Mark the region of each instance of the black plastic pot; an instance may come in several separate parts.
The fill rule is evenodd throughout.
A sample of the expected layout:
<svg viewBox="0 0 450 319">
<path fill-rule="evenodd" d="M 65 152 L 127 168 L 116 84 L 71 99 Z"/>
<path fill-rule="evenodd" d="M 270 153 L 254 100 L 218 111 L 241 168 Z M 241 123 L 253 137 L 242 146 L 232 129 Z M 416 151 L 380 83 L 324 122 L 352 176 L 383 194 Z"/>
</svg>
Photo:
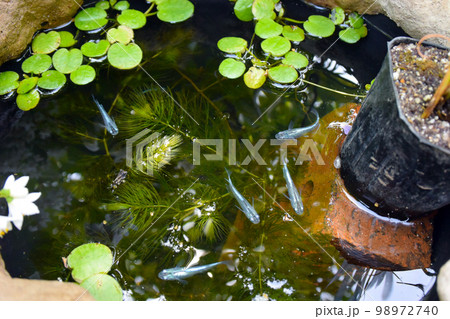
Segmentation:
<svg viewBox="0 0 450 319">
<path fill-rule="evenodd" d="M 401 43 L 417 43 L 417 40 L 399 36 L 388 43 L 388 53 L 369 93 L 365 100 L 350 132 L 344 143 L 340 153 L 341 161 L 341 175 L 348 190 L 355 196 L 372 207 L 376 211 L 382 214 L 402 219 L 418 217 L 426 213 L 444 206 L 450 204 L 450 151 L 432 144 L 416 132 L 404 116 L 400 108 L 399 99 L 392 76 L 392 68 L 390 51 L 391 47 Z"/>
</svg>

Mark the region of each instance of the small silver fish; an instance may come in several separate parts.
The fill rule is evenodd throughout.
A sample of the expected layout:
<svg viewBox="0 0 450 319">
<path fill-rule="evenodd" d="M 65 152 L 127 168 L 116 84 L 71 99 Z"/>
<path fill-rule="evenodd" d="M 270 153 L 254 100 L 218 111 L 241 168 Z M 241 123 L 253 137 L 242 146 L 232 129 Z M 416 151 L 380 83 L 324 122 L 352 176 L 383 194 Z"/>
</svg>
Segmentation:
<svg viewBox="0 0 450 319">
<path fill-rule="evenodd" d="M 257 224 L 260 222 L 260 218 L 258 214 L 254 208 L 242 195 L 234 186 L 231 180 L 230 173 L 227 168 L 226 171 L 228 175 L 228 183 L 227 188 L 237 200 L 241 209 L 247 217 L 252 223 Z"/>
<path fill-rule="evenodd" d="M 286 186 L 288 190 L 289 195 L 289 199 L 294 210 L 298 215 L 302 215 L 304 210 L 303 204 L 302 201 L 301 196 L 293 181 L 286 164 L 286 161 L 284 161 L 283 166 L 283 175 L 286 181 Z"/>
<path fill-rule="evenodd" d="M 316 117 L 316 121 L 312 124 L 309 126 L 300 128 L 296 128 L 283 131 L 280 132 L 275 135 L 276 140 L 277 139 L 296 139 L 302 136 L 315 129 L 319 124 L 319 119 L 320 119 L 319 115 L 315 109 L 312 109 L 311 113 L 314 113 Z"/>
<path fill-rule="evenodd" d="M 159 278 L 163 280 L 175 280 L 180 282 L 184 284 L 187 283 L 184 279 L 191 277 L 198 274 L 203 273 L 221 264 L 230 264 L 232 261 L 222 261 L 206 265 L 196 266 L 187 268 L 185 267 L 176 267 L 162 270 L 158 275 Z"/>
<path fill-rule="evenodd" d="M 100 112 L 104 122 L 106 128 L 109 133 L 114 136 L 118 134 L 119 131 L 117 126 L 115 122 L 114 121 L 105 110 L 104 108 L 92 94 L 92 98 L 94 102 L 97 106 Z"/>
</svg>

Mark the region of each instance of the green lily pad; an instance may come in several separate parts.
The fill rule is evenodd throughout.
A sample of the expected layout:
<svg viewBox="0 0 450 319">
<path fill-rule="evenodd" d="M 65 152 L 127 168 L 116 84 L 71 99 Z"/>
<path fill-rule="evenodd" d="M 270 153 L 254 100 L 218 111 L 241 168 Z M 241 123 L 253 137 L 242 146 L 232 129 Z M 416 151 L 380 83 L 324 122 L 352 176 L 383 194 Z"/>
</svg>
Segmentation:
<svg viewBox="0 0 450 319">
<path fill-rule="evenodd" d="M 368 32 L 368 31 L 366 26 L 362 26 L 362 27 L 355 29 L 360 35 L 361 38 L 366 37 Z"/>
<path fill-rule="evenodd" d="M 80 49 L 75 48 L 70 50 L 70 51 L 64 48 L 60 49 L 54 54 L 52 59 L 54 68 L 61 73 L 68 74 L 78 69 L 81 65 L 83 61 L 83 55 Z"/>
<path fill-rule="evenodd" d="M 234 54 L 241 53 L 245 52 L 245 51 L 247 47 L 247 42 L 245 39 L 238 37 L 224 37 L 218 41 L 217 45 L 220 50 L 227 53 Z"/>
<path fill-rule="evenodd" d="M 110 8 L 110 4 L 109 1 L 100 1 L 96 3 L 95 7 L 105 10 L 107 10 Z"/>
<path fill-rule="evenodd" d="M 231 79 L 235 79 L 239 77 L 244 73 L 246 68 L 244 63 L 240 61 L 230 58 L 226 58 L 228 59 L 223 60 L 219 66 L 219 71 L 223 76 L 228 78 Z"/>
<path fill-rule="evenodd" d="M 25 94 L 18 94 L 16 99 L 16 103 L 20 110 L 27 111 L 36 107 L 38 104 L 40 100 L 40 95 L 38 91 L 37 90 L 33 90 Z"/>
<path fill-rule="evenodd" d="M 109 0 L 110 6 L 113 7 L 117 2 L 117 0 Z"/>
<path fill-rule="evenodd" d="M 284 59 L 282 61 L 283 64 L 287 65 L 292 66 L 297 69 L 305 68 L 309 63 L 309 62 L 306 56 L 297 52 L 293 52 L 291 51 L 286 54 Z"/>
<path fill-rule="evenodd" d="M 266 39 L 270 37 L 277 36 L 281 34 L 283 30 L 283 26 L 273 21 L 272 19 L 268 18 L 264 18 L 260 20 L 256 23 L 255 30 L 256 35 L 264 39 Z"/>
<path fill-rule="evenodd" d="M 107 33 L 107 39 L 111 44 L 117 42 L 125 44 L 128 44 L 133 39 L 134 35 L 133 29 L 125 25 L 121 25 L 117 27 L 119 28 L 111 28 Z"/>
<path fill-rule="evenodd" d="M 108 51 L 108 60 L 111 65 L 119 69 L 130 69 L 136 67 L 141 62 L 143 55 L 141 48 L 137 45 L 133 43 L 126 45 L 119 43 L 114 43 Z"/>
<path fill-rule="evenodd" d="M 330 14 L 329 17 L 333 22 L 336 25 L 342 24 L 344 22 L 345 18 L 345 12 L 341 7 L 337 7 L 333 9 Z"/>
<path fill-rule="evenodd" d="M 291 48 L 291 44 L 289 40 L 283 37 L 279 36 L 274 36 L 276 37 L 272 37 L 265 40 L 261 43 L 261 47 L 265 52 L 270 54 L 274 56 L 282 56 L 286 54 Z"/>
<path fill-rule="evenodd" d="M 47 54 L 51 53 L 56 50 L 59 46 L 61 41 L 61 38 L 58 32 L 54 31 L 52 31 L 48 33 L 41 33 L 39 34 L 33 39 L 32 44 L 32 49 L 34 53 L 43 54 Z"/>
<path fill-rule="evenodd" d="M 36 87 L 38 81 L 38 77 L 31 77 L 23 80 L 19 83 L 19 87 L 17 89 L 17 93 L 20 94 L 25 94 L 29 92 Z"/>
<path fill-rule="evenodd" d="M 243 78 L 246 85 L 248 87 L 252 89 L 257 89 L 259 88 L 265 83 L 266 79 L 266 74 L 265 70 L 254 67 L 250 67 L 248 71 L 245 73 Z"/>
<path fill-rule="evenodd" d="M 190 1 L 186 0 L 165 0 L 157 4 L 157 16 L 161 21 L 173 23 L 181 22 L 186 20 L 192 16 L 194 12 L 194 5 Z"/>
<path fill-rule="evenodd" d="M 95 79 L 96 75 L 95 69 L 91 66 L 87 65 L 82 65 L 75 71 L 70 74 L 70 78 L 72 82 L 78 85 L 85 85 L 92 82 Z"/>
<path fill-rule="evenodd" d="M 84 281 L 88 278 L 96 274 L 109 272 L 113 262 L 113 256 L 111 250 L 107 246 L 97 243 L 88 243 L 80 246 L 74 249 L 69 255 L 67 259 L 68 265 L 72 270 L 72 276 L 74 280 L 80 283 Z"/>
<path fill-rule="evenodd" d="M 75 25 L 79 30 L 86 31 L 90 31 L 99 29 L 103 27 L 107 24 L 108 20 L 106 19 L 107 15 L 106 10 L 96 7 L 91 7 L 83 10 L 78 13 L 75 17 L 74 22 L 75 20 Z"/>
<path fill-rule="evenodd" d="M 242 21 L 249 22 L 247 21 L 252 21 L 254 16 L 253 15 L 252 10 L 253 0 L 237 0 L 234 6 L 234 12 L 237 18 Z"/>
<path fill-rule="evenodd" d="M 290 66 L 281 65 L 269 69 L 268 74 L 269 78 L 274 81 L 279 83 L 286 84 L 294 82 L 298 77 L 298 73 L 294 68 Z"/>
<path fill-rule="evenodd" d="M 360 28 L 363 26 L 364 22 L 362 18 L 358 13 L 354 12 L 349 15 L 349 21 L 351 26 L 356 29 Z"/>
<path fill-rule="evenodd" d="M 70 47 L 77 43 L 77 40 L 74 39 L 74 35 L 71 33 L 67 31 L 60 31 L 58 32 L 59 34 L 61 39 L 60 46 L 61 48 L 65 48 Z"/>
<path fill-rule="evenodd" d="M 63 87 L 67 80 L 65 75 L 58 71 L 54 70 L 50 70 L 45 72 L 44 72 L 39 79 L 37 84 L 40 88 L 48 90 L 55 90 L 59 89 Z"/>
<path fill-rule="evenodd" d="M 275 4 L 273 0 L 254 0 L 253 3 L 252 8 L 252 12 L 255 18 L 255 19 L 259 20 L 265 18 L 273 18 Z"/>
<path fill-rule="evenodd" d="M 341 30 L 339 33 L 339 38 L 343 41 L 351 44 L 355 43 L 359 41 L 361 37 L 359 33 L 359 32 L 352 28 L 348 28 Z"/>
<path fill-rule="evenodd" d="M 47 70 L 51 67 L 52 63 L 52 59 L 49 55 L 43 54 L 36 54 L 26 59 L 22 64 L 22 69 L 24 73 L 28 73 L 39 74 Z"/>
<path fill-rule="evenodd" d="M 128 1 L 120 1 L 116 3 L 113 8 L 116 10 L 121 11 L 127 10 L 130 6 L 130 5 Z"/>
<path fill-rule="evenodd" d="M 305 36 L 304 34 L 304 30 L 297 26 L 293 26 L 287 25 L 283 27 L 282 35 L 286 38 L 291 41 L 299 42 L 304 40 Z"/>
<path fill-rule="evenodd" d="M 319 37 L 327 37 L 331 36 L 334 32 L 335 30 L 335 26 L 332 20 L 323 16 L 317 15 L 311 15 L 308 19 L 304 24 L 304 27 L 306 31 L 312 35 Z"/>
<path fill-rule="evenodd" d="M 146 25 L 147 20 L 146 16 L 140 11 L 132 9 L 128 9 L 123 11 L 122 12 L 117 18 L 117 20 L 121 25 L 125 25 L 133 29 L 137 29 L 141 28 Z"/>
<path fill-rule="evenodd" d="M 108 275 L 104 274 L 95 274 L 87 279 L 81 283 L 81 287 L 89 291 L 93 298 L 98 301 L 122 301 L 123 297 L 122 289 L 117 281 L 112 277 Z"/>
<path fill-rule="evenodd" d="M 109 41 L 105 40 L 101 40 L 98 42 L 87 42 L 81 46 L 81 51 L 83 55 L 93 58 L 94 57 L 100 57 L 106 54 L 110 46 L 110 45 Z"/>
<path fill-rule="evenodd" d="M 19 84 L 19 76 L 16 72 L 10 71 L 6 71 L 4 72 L 0 72 L 0 95 L 3 95 L 11 92 L 17 88 L 18 88 Z"/>
</svg>

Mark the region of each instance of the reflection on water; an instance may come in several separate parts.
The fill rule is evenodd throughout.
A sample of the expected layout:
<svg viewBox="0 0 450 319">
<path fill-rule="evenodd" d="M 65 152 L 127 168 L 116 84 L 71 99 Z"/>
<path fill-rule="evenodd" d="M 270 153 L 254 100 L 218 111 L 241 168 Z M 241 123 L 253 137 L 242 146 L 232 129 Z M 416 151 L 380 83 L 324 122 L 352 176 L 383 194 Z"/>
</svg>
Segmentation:
<svg viewBox="0 0 450 319">
<path fill-rule="evenodd" d="M 26 219 L 23 230 L 9 233 L 0 243 L 8 271 L 16 277 L 70 280 L 70 273 L 60 261 L 74 248 L 87 242 L 100 242 L 113 248 L 116 262 L 111 273 L 121 284 L 127 300 L 282 300 L 365 299 L 369 292 L 377 298 L 396 298 L 400 292 L 410 299 L 421 298 L 419 284 L 425 292 L 433 282 L 418 271 L 369 276 L 372 270 L 360 271 L 364 292 L 335 280 L 337 264 L 344 262 L 330 242 L 331 234 L 325 222 L 337 172 L 335 166 L 341 131 L 327 128 L 330 122 L 345 122 L 357 99 L 303 84 L 283 94 L 284 90 L 267 84 L 263 89 L 253 91 L 246 88 L 240 80 L 223 80 L 217 75 L 218 57 L 216 42 L 221 36 L 249 32 L 231 21 L 232 14 L 223 16 L 227 8 L 211 6 L 218 20 L 205 31 L 201 15 L 182 25 L 166 25 L 136 32 L 136 37 L 145 51 L 144 56 L 153 57 L 146 62 L 145 68 L 164 87 L 171 90 L 178 100 L 201 125 L 197 126 L 182 112 L 139 70 L 125 72 L 101 68 L 97 83 L 85 88 L 69 88 L 57 96 L 43 101 L 35 111 L 27 112 L 0 146 L 0 177 L 14 173 L 31 176 L 29 187 L 43 192 L 39 204 L 42 214 Z M 303 216 L 295 215 L 285 195 L 287 191 L 280 163 L 280 147 L 264 143 L 259 152 L 267 165 L 259 165 L 250 157 L 249 165 L 233 166 L 233 183 L 246 199 L 254 198 L 254 207 L 261 217 L 260 225 L 253 225 L 236 206 L 225 186 L 225 168 L 230 166 L 230 149 L 234 144 L 225 143 L 225 159 L 220 161 L 204 161 L 198 166 L 192 162 L 192 144 L 196 139 L 217 138 L 236 141 L 236 163 L 242 163 L 250 154 L 241 139 L 248 139 L 254 146 L 259 139 L 270 139 L 293 123 L 294 127 L 308 125 L 314 120 L 306 116 L 313 107 L 322 118 L 319 129 L 298 141 L 300 148 L 288 148 L 292 178 L 301 191 L 305 209 Z M 178 134 L 183 140 L 177 156 L 162 170 L 150 178 L 126 166 L 126 140 L 146 127 L 166 135 Z M 361 84 L 350 70 L 334 60 L 325 58 L 306 75 L 309 81 L 353 94 L 361 94 Z M 210 264 L 222 260 L 233 260 L 234 270 L 219 266 L 187 279 L 186 284 L 158 279 L 158 273 L 168 268 Z M 100 98 L 107 108 L 111 107 L 120 133 L 114 138 L 106 134 L 101 117 L 89 97 L 91 93 Z M 319 165 L 312 155 L 312 161 L 305 160 L 299 165 L 293 165 L 301 153 L 301 146 L 314 141 L 326 165 Z M 407 284 L 397 285 L 398 277 Z M 375 288 L 387 291 L 378 294 Z M 264 113 L 276 101 L 275 107 Z"/>
</svg>

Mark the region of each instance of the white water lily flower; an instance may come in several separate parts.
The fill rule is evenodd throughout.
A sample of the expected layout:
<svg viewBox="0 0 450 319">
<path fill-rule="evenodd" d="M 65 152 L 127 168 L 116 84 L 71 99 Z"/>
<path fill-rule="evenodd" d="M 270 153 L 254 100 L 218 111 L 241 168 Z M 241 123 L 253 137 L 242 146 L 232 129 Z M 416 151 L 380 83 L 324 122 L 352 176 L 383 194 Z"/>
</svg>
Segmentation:
<svg viewBox="0 0 450 319">
<path fill-rule="evenodd" d="M 13 224 L 20 230 L 22 226 L 23 222 L 23 216 L 28 215 L 33 215 L 39 213 L 39 208 L 33 202 L 37 200 L 41 196 L 40 192 L 29 193 L 27 188 L 26 188 L 29 178 L 28 176 L 24 176 L 16 180 L 12 174 L 7 179 L 5 183 L 4 187 L 2 191 L 5 192 L 6 190 L 6 199 L 8 203 L 9 212 L 9 216 Z"/>
<path fill-rule="evenodd" d="M 0 238 L 10 230 L 12 229 L 11 218 L 6 216 L 0 216 Z"/>
</svg>

